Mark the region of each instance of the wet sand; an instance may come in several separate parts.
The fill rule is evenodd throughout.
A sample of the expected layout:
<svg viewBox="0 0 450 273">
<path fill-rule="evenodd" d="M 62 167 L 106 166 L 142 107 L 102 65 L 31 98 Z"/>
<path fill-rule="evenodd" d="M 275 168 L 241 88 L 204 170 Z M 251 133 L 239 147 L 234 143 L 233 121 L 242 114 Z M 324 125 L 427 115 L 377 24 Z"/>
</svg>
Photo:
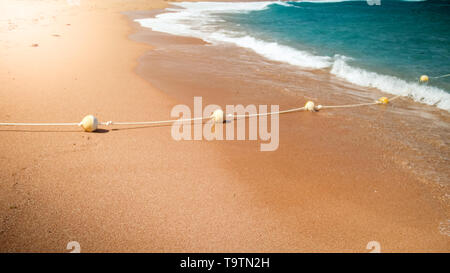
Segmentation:
<svg viewBox="0 0 450 273">
<path fill-rule="evenodd" d="M 436 125 L 449 123 L 446 115 L 402 99 L 391 105 L 359 109 L 351 112 L 323 111 L 316 113 L 298 113 L 280 116 L 280 146 L 276 152 L 259 152 L 260 141 L 174 141 L 167 126 L 145 128 L 105 127 L 98 133 L 83 133 L 77 128 L 1 128 L 0 159 L 1 176 L 0 201 L 0 252 L 65 252 L 68 241 L 79 241 L 82 252 L 116 251 L 173 252 L 209 251 L 216 252 L 368 252 L 366 246 L 369 241 L 379 241 L 383 252 L 449 251 L 449 238 L 438 229 L 448 218 L 448 191 L 445 183 L 436 183 L 437 177 L 448 178 L 448 130 L 427 139 L 435 149 L 441 149 L 443 161 L 435 163 L 435 153 L 431 153 L 434 175 L 420 176 L 408 164 L 421 157 L 405 148 L 405 143 L 392 135 L 392 131 L 422 135 L 423 128 L 413 129 L 401 114 L 405 111 L 425 108 Z M 180 103 L 192 105 L 194 95 L 203 96 L 203 104 L 279 104 L 282 109 L 303 105 L 308 98 L 329 104 L 369 100 L 383 94 L 366 92 L 319 71 L 292 71 L 287 66 L 284 73 L 279 73 L 278 66 L 270 63 L 256 71 L 251 70 L 261 59 L 247 52 L 239 52 L 245 56 L 240 65 L 225 62 L 240 51 L 206 46 L 199 40 L 165 35 L 142 29 L 120 12 L 165 7 L 164 1 L 139 1 L 125 5 L 120 1 L 100 1 L 93 4 L 69 7 L 62 2 L 44 1 L 47 6 L 33 6 L 30 11 L 38 20 L 14 17 L 6 24 L 2 21 L 0 61 L 0 116 L 3 121 L 65 121 L 76 122 L 90 112 L 103 121 L 159 120 L 168 118 L 172 107 Z M 223 67 L 217 67 L 216 52 L 223 52 Z M 292 82 L 294 86 L 272 85 L 279 81 Z M 353 91 L 343 95 L 340 88 L 348 88 Z M 261 77 L 270 79 L 270 83 L 258 81 Z M 236 77 L 236 69 L 241 71 L 242 78 Z M 249 85 L 249 78 L 257 81 Z"/>
</svg>

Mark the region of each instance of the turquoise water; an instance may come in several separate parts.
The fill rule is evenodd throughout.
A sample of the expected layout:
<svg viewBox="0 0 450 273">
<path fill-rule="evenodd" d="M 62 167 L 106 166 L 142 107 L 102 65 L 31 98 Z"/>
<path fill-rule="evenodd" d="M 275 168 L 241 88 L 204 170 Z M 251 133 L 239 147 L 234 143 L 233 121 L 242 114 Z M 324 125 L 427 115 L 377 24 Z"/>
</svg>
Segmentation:
<svg viewBox="0 0 450 273">
<path fill-rule="evenodd" d="M 230 14 L 222 15 L 225 20 L 238 25 L 253 36 L 266 41 L 272 41 L 299 49 L 308 51 L 318 55 L 328 56 L 343 55 L 351 58 L 348 63 L 367 70 L 398 77 L 410 81 L 416 81 L 420 75 L 425 74 L 432 76 L 441 75 L 450 73 L 450 1 L 428 1 L 414 2 L 381 0 L 381 5 L 368 5 L 366 1 L 355 1 L 331 3 L 288 2 L 289 6 L 279 5 L 270 5 L 267 9 L 254 11 L 244 14 Z M 437 80 L 431 80 L 430 84 L 450 92 L 450 77 Z"/>
<path fill-rule="evenodd" d="M 321 69 L 347 81 L 363 87 L 376 88 L 384 92 L 397 95 L 407 96 L 418 102 L 429 104 L 450 112 L 450 77 L 436 79 L 432 77 L 450 74 L 450 1 L 435 0 L 421 1 L 382 0 L 380 5 L 369 5 L 367 1 L 321 0 L 308 1 L 290 2 L 269 1 L 265 2 L 190 2 L 174 3 L 169 13 L 160 14 L 155 17 L 136 20 L 143 26 L 159 31 L 177 35 L 197 37 L 213 44 L 228 44 L 248 49 L 270 60 L 297 66 L 301 69 Z M 429 84 L 418 84 L 418 78 L 424 74 L 431 77 Z"/>
</svg>

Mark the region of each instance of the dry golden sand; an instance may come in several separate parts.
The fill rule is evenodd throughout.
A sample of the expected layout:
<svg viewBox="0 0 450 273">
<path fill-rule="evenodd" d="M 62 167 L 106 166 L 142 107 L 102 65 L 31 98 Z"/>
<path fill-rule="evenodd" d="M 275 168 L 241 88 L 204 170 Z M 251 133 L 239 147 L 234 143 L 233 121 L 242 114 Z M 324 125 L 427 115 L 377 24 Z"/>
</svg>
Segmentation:
<svg viewBox="0 0 450 273">
<path fill-rule="evenodd" d="M 438 224 L 448 218 L 448 212 L 435 197 L 435 193 L 408 172 L 390 163 L 375 139 L 366 138 L 363 130 L 350 134 L 330 120 L 317 115 L 304 115 L 301 120 L 294 117 L 282 121 L 280 149 L 272 153 L 259 153 L 259 142 L 239 142 L 175 141 L 170 137 L 170 127 L 106 129 L 97 133 L 83 133 L 77 128 L 0 128 L 0 252 L 33 252 L 38 251 L 65 252 L 68 241 L 79 241 L 82 252 L 115 251 L 290 251 L 337 251 L 366 252 L 365 246 L 371 240 L 379 241 L 383 251 L 450 251 L 448 237 L 439 233 Z M 122 1 L 116 0 L 82 1 L 80 6 L 69 6 L 66 1 L 3 1 L 0 10 L 0 115 L 1 121 L 54 122 L 77 122 L 87 113 L 95 114 L 100 120 L 154 120 L 167 118 L 172 107 L 183 101 L 156 89 L 135 73 L 138 58 L 152 48 L 127 38 L 135 30 L 121 11 L 142 10 L 166 7 L 165 1 Z M 219 104 L 234 102 L 230 95 L 211 94 L 205 100 Z M 248 95 L 243 95 L 241 103 L 267 103 L 263 98 L 251 102 Z M 186 93 L 196 93 L 185 85 Z"/>
</svg>

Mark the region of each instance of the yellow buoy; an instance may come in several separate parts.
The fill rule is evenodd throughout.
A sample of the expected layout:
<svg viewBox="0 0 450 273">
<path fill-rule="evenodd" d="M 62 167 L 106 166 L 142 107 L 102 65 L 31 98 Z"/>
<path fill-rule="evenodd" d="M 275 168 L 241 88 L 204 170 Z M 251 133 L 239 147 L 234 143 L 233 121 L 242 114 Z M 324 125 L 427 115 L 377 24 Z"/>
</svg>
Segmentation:
<svg viewBox="0 0 450 273">
<path fill-rule="evenodd" d="M 427 83 L 429 81 L 429 77 L 427 75 L 423 75 L 421 76 L 419 81 L 421 82 L 419 83 Z"/>
<path fill-rule="evenodd" d="M 383 97 L 379 98 L 378 102 L 384 104 L 388 104 L 389 103 L 389 99 L 386 97 Z"/>
<path fill-rule="evenodd" d="M 80 124 L 81 127 L 87 132 L 92 132 L 96 130 L 98 125 L 98 121 L 96 117 L 92 115 L 88 115 L 84 117 Z"/>
<path fill-rule="evenodd" d="M 315 106 L 314 102 L 310 101 L 309 101 L 305 104 L 304 108 L 309 111 L 314 112 L 316 110 L 315 107 Z"/>
<path fill-rule="evenodd" d="M 211 119 L 216 123 L 224 123 L 225 120 L 224 113 L 221 109 L 216 109 L 218 110 L 215 110 L 211 116 Z"/>
</svg>

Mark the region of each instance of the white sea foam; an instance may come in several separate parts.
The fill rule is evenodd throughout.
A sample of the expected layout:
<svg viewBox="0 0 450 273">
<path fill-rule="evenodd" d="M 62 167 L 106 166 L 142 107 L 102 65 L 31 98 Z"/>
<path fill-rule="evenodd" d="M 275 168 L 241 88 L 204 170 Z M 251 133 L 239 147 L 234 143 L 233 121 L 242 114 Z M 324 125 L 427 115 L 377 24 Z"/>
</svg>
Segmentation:
<svg viewBox="0 0 450 273">
<path fill-rule="evenodd" d="M 216 23 L 219 17 L 217 13 L 238 13 L 265 9 L 272 4 L 287 5 L 283 2 L 251 2 L 237 3 L 207 2 L 184 2 L 173 4 L 184 9 L 177 9 L 171 8 L 172 13 L 165 13 L 158 15 L 154 18 L 140 19 L 137 20 L 142 26 L 151 28 L 153 30 L 177 35 L 195 37 L 199 38 L 214 44 L 226 42 L 255 51 L 257 53 L 267 58 L 275 61 L 284 62 L 294 65 L 315 69 L 330 67 L 332 58 L 324 56 L 316 56 L 305 51 L 300 51 L 290 47 L 273 42 L 268 42 L 254 38 L 243 32 L 233 31 L 227 31 L 220 29 Z"/>
<path fill-rule="evenodd" d="M 435 105 L 439 108 L 450 111 L 450 94 L 438 88 L 424 85 L 414 82 L 408 82 L 393 76 L 382 75 L 362 69 L 348 65 L 342 58 L 336 58 L 331 69 L 331 73 L 354 84 L 367 87 L 373 87 L 388 93 L 410 97 L 416 101 L 431 105 Z"/>
<path fill-rule="evenodd" d="M 136 19 L 142 26 L 150 28 L 155 31 L 163 32 L 176 35 L 194 37 L 202 39 L 213 44 L 224 43 L 229 43 L 252 50 L 268 59 L 286 63 L 308 69 L 320 69 L 329 68 L 331 73 L 350 82 L 361 86 L 377 88 L 388 93 L 410 97 L 416 101 L 436 106 L 450 112 L 450 94 L 438 88 L 419 84 L 415 82 L 409 82 L 392 76 L 382 75 L 355 67 L 349 65 L 344 56 L 337 56 L 333 58 L 326 56 L 319 56 L 284 45 L 255 38 L 244 32 L 227 30 L 223 29 L 220 24 L 221 20 L 219 14 L 230 13 L 244 13 L 257 10 L 264 10 L 270 5 L 276 4 L 281 5 L 290 5 L 282 2 L 244 2 L 240 3 L 214 2 L 182 2 L 173 4 L 174 8 L 167 8 L 170 12 L 160 14 L 153 18 Z M 341 2 L 346 0 L 310 0 L 300 2 Z"/>
</svg>

